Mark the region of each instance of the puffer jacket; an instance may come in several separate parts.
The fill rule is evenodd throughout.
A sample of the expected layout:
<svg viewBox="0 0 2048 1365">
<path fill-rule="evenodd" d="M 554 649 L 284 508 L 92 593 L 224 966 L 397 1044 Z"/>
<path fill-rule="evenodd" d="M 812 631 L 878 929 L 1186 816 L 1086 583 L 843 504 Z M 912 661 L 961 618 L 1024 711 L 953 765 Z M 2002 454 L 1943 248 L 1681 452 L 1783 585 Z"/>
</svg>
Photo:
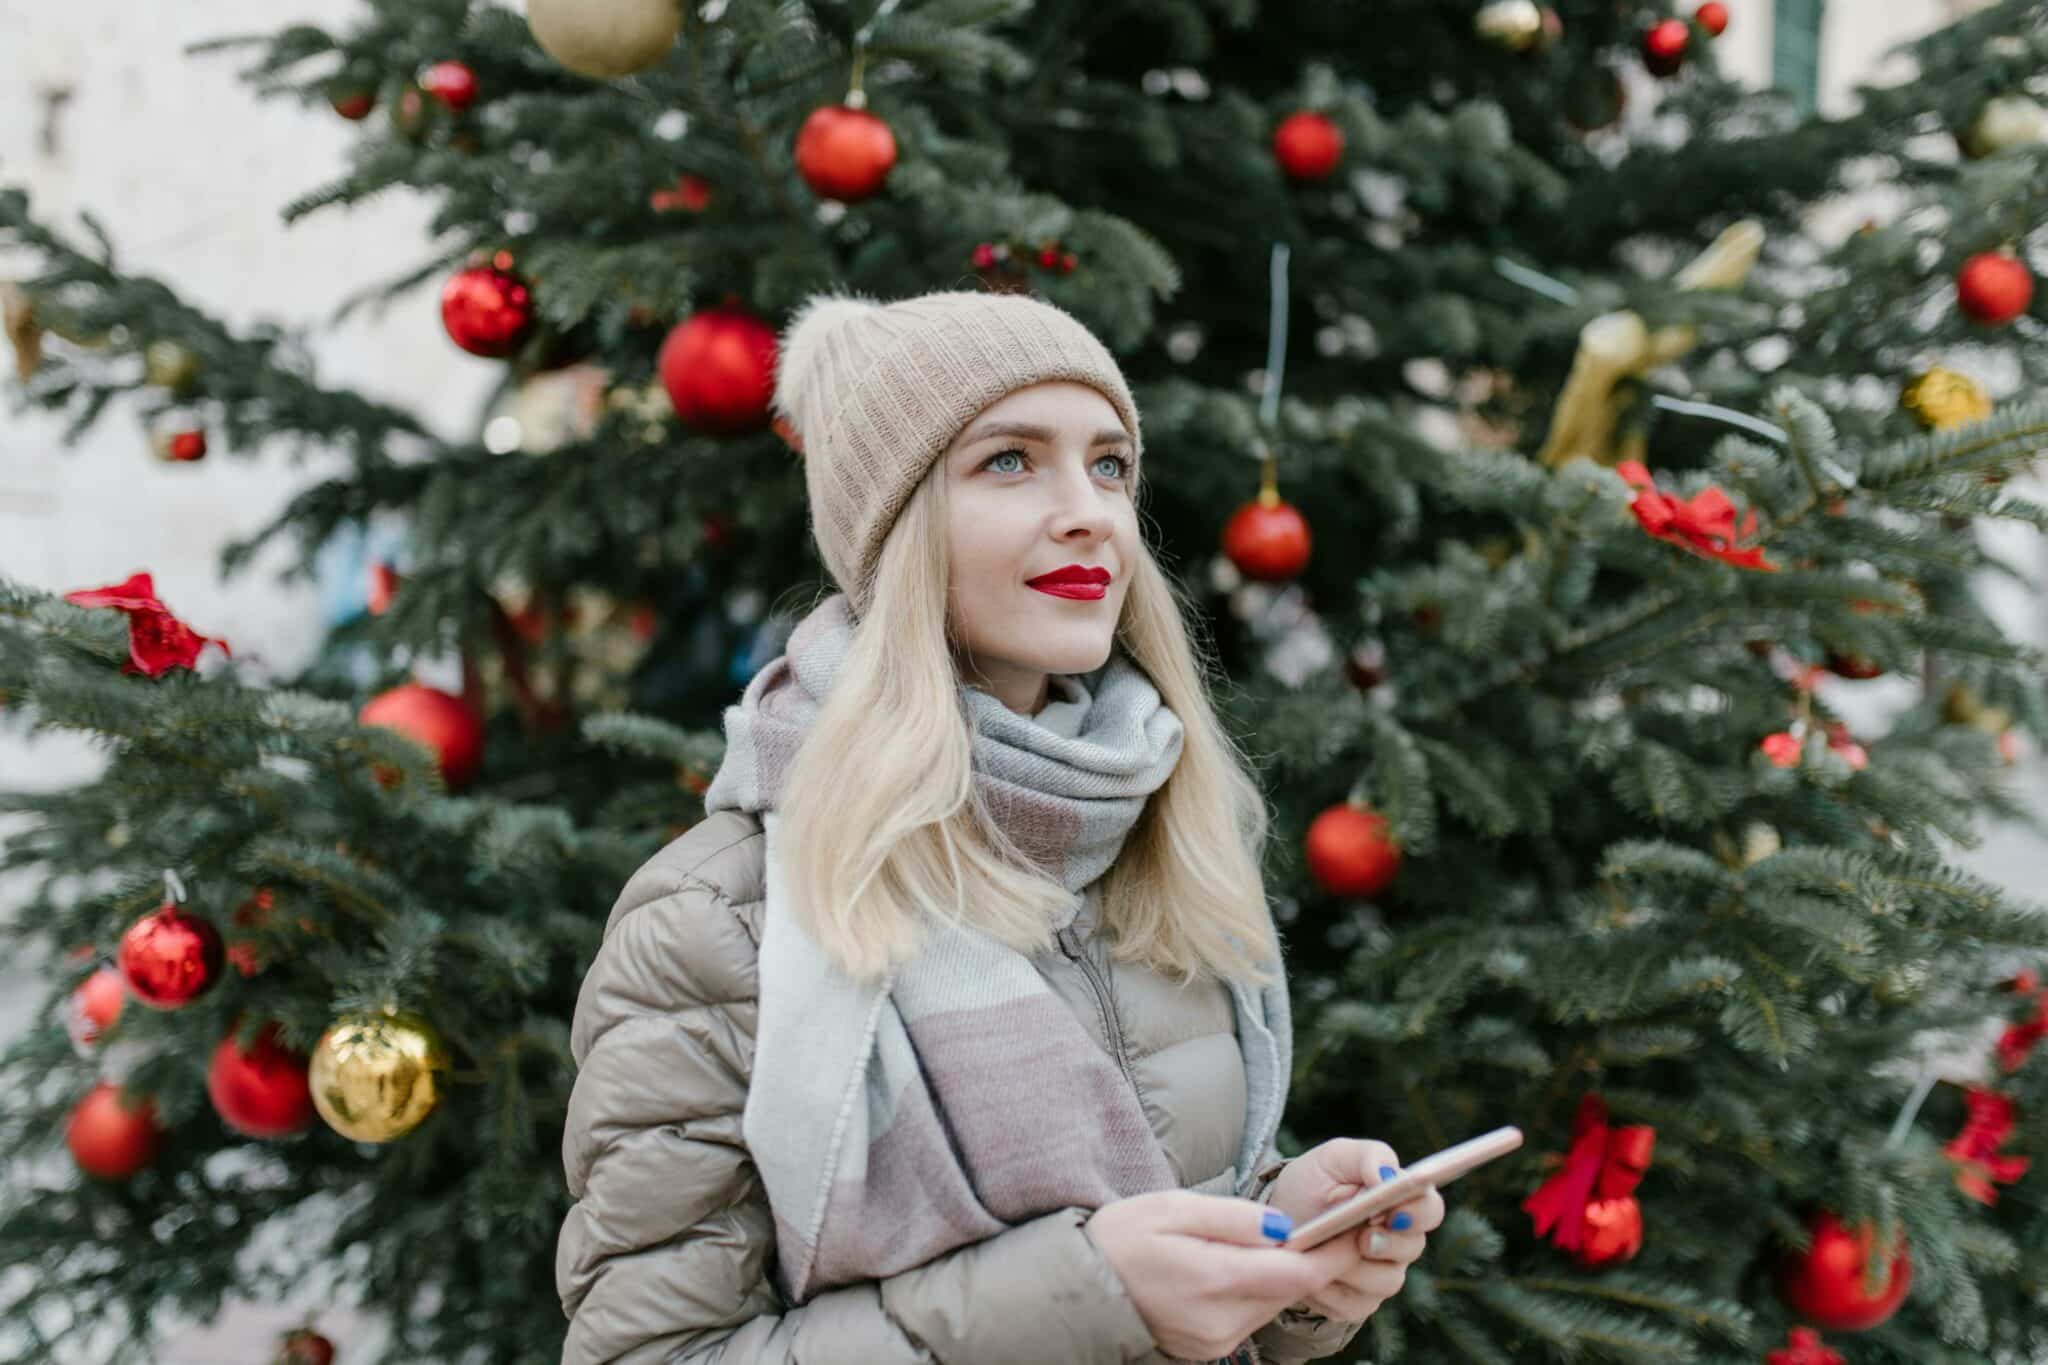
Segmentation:
<svg viewBox="0 0 2048 1365">
<path fill-rule="evenodd" d="M 1061 1208 L 887 1278 L 825 1290 L 795 1309 L 782 1302 L 773 1278 L 774 1234 L 768 1199 L 741 1137 L 759 999 L 756 960 L 765 906 L 765 836 L 756 818 L 728 809 L 699 822 L 649 860 L 622 889 L 577 1000 L 571 1044 L 579 1069 L 570 1100 L 562 1153 L 573 1204 L 559 1235 L 555 1279 L 569 1323 L 562 1364 L 832 1365 L 1134 1365 L 1166 1362 L 1113 1268 L 1084 1230 L 1089 1208 Z M 1229 993 L 1218 982 L 1180 992 L 1161 974 L 1112 962 L 1085 913 L 1034 963 L 1108 1054 L 1121 1057 L 1184 1188 L 1227 1195 L 1235 1186 L 1246 1086 Z M 1279 1365 L 1332 1355 L 1348 1344 L 1359 1326 L 1290 1308 L 1253 1336 L 1261 1359 Z M 1261 1195 L 1282 1163 L 1271 1147 L 1261 1168 Z"/>
</svg>

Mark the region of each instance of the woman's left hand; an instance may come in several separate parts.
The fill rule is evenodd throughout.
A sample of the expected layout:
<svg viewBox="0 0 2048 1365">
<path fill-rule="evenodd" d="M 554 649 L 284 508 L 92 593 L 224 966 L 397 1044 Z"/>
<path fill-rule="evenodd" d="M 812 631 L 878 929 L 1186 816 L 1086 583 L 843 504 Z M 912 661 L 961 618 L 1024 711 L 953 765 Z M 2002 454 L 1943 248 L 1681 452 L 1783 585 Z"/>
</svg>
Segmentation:
<svg viewBox="0 0 2048 1365">
<path fill-rule="evenodd" d="M 1446 1208 L 1440 1194 L 1433 1186 L 1425 1193 L 1345 1234 L 1353 1243 L 1356 1257 L 1323 1288 L 1302 1300 L 1301 1305 L 1332 1320 L 1363 1321 L 1404 1286 L 1406 1267 L 1421 1256 L 1428 1233 L 1442 1224 Z M 1383 1182 L 1382 1168 L 1398 1173 L 1399 1159 L 1386 1143 L 1359 1139 L 1332 1139 L 1289 1161 L 1267 1191 L 1265 1202 L 1290 1214 L 1297 1226 L 1360 1190 Z"/>
</svg>

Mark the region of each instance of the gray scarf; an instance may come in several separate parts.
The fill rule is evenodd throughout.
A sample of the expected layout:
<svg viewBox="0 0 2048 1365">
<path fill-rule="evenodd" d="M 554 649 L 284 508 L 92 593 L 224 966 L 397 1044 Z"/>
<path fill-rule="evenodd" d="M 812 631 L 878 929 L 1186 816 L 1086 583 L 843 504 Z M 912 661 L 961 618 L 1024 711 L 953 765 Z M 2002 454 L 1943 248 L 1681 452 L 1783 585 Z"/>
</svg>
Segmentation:
<svg viewBox="0 0 2048 1365">
<path fill-rule="evenodd" d="M 705 795 L 706 809 L 759 812 L 767 837 L 765 917 L 759 961 L 759 1008 L 753 1071 L 741 1129 L 774 1210 L 783 1297 L 793 1306 L 834 1285 L 886 1277 L 1064 1206 L 1092 1207 L 1176 1184 L 1170 1163 L 1121 1072 L 1025 957 L 974 929 L 940 924 L 916 958 L 880 983 L 854 983 L 828 960 L 790 915 L 777 856 L 778 800 L 792 760 L 847 654 L 855 630 L 841 593 L 819 604 L 725 713 L 726 757 Z M 960 689 L 974 732 L 974 780 L 1002 827 L 1076 898 L 1055 928 L 1071 923 L 1153 793 L 1175 767 L 1183 741 L 1182 723 L 1119 648 L 1098 671 L 1050 680 L 1058 696 L 1036 718 L 1019 715 L 979 688 Z M 1234 1192 L 1244 1196 L 1280 1121 L 1292 1058 L 1285 982 L 1263 990 L 1230 981 L 1247 1081 L 1247 1111 Z"/>
</svg>

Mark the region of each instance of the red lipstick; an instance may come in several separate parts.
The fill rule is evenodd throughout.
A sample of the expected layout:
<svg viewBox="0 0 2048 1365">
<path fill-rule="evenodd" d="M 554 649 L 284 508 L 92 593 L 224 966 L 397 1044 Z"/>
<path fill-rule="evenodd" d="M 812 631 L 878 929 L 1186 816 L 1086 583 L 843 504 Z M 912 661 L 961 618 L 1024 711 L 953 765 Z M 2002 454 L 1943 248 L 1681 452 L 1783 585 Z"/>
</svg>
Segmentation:
<svg viewBox="0 0 2048 1365">
<path fill-rule="evenodd" d="M 1080 600 L 1097 600 L 1104 597 L 1112 576 L 1106 568 L 1072 564 L 1028 580 L 1028 585 L 1051 595 Z"/>
</svg>

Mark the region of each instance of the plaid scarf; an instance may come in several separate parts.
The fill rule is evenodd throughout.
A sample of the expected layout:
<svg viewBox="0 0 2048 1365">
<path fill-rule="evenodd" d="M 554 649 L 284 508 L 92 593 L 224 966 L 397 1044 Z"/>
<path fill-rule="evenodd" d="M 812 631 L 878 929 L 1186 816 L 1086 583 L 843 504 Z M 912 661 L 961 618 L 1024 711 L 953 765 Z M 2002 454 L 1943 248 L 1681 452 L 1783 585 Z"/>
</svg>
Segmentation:
<svg viewBox="0 0 2048 1365">
<path fill-rule="evenodd" d="M 705 795 L 706 809 L 759 812 L 768 839 L 755 1060 L 741 1128 L 774 1211 L 782 1294 L 792 1306 L 831 1286 L 886 1277 L 1065 1206 L 1096 1208 L 1120 1198 L 1177 1185 L 1170 1163 L 1123 1074 L 1026 958 L 973 928 L 938 924 L 916 959 L 878 983 L 856 983 L 835 968 L 790 915 L 777 855 L 780 819 L 775 808 L 792 760 L 848 652 L 855 628 L 843 593 L 813 609 L 725 715 L 726 757 Z M 1076 897 L 1055 928 L 1069 925 L 1180 754 L 1184 730 L 1148 678 L 1118 649 L 1098 671 L 1050 679 L 1057 698 L 1035 718 L 1015 714 L 989 693 L 964 685 L 959 692 L 973 729 L 974 781 L 1008 834 Z M 1256 1167 L 1278 1127 L 1292 1056 L 1285 983 L 1264 990 L 1230 981 L 1247 1081 L 1247 1112 L 1233 1193 L 1248 1197 Z"/>
</svg>

